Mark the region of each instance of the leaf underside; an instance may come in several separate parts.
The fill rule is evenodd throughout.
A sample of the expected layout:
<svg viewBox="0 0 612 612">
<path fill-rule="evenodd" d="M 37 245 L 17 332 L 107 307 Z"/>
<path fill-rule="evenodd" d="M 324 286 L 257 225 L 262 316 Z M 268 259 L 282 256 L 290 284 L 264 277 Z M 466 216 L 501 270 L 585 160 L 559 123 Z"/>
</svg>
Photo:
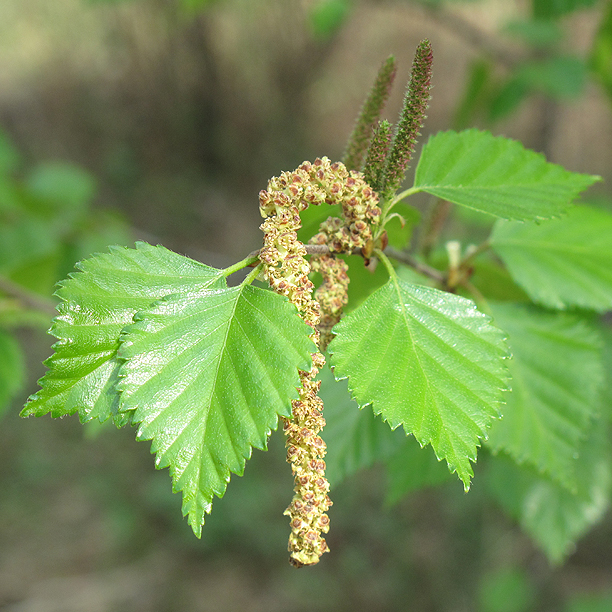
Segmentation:
<svg viewBox="0 0 612 612">
<path fill-rule="evenodd" d="M 117 425 L 125 424 L 126 416 L 117 414 L 118 400 L 115 388 L 120 363 L 117 357 L 120 333 L 125 326 L 131 323 L 135 313 L 147 307 L 155 300 L 170 294 L 224 283 L 218 270 L 172 252 L 160 246 L 152 246 L 142 242 L 136 244 L 136 248 L 111 247 L 109 253 L 96 255 L 77 264 L 78 271 L 61 283 L 56 295 L 62 300 L 50 331 L 59 340 L 54 345 L 55 353 L 44 363 L 50 368 L 40 382 L 42 388 L 31 397 L 22 412 L 22 416 L 50 414 L 57 417 L 78 413 L 82 423 L 97 417 L 102 422 L 112 416 Z"/>
<path fill-rule="evenodd" d="M 509 365 L 512 376 L 512 392 L 507 395 L 503 419 L 492 426 L 488 446 L 496 451 L 504 450 L 520 463 L 526 461 L 571 490 L 575 490 L 577 485 L 575 469 L 577 457 L 592 420 L 597 413 L 599 405 L 599 394 L 603 385 L 603 372 L 600 341 L 594 330 L 577 317 L 561 313 L 551 314 L 532 308 L 512 304 L 492 305 L 495 323 L 509 334 L 508 341 L 513 357 Z"/>
<path fill-rule="evenodd" d="M 441 484 L 452 478 L 445 466 L 436 457 L 429 447 L 421 448 L 414 438 L 410 437 L 405 438 L 400 448 L 385 462 L 387 475 L 387 488 L 386 503 L 394 504 L 413 491 Z"/>
<path fill-rule="evenodd" d="M 596 422 L 591 428 L 589 437 L 584 442 L 576 463 L 577 489 L 572 492 L 565 487 L 524 466 L 517 466 L 507 455 L 501 454 L 491 458 L 489 468 L 486 473 L 486 481 L 489 489 L 507 513 L 514 517 L 545 553 L 552 563 L 561 563 L 572 550 L 575 541 L 600 520 L 609 507 L 612 488 L 611 454 L 607 431 L 602 422 Z"/>
<path fill-rule="evenodd" d="M 322 383 L 319 394 L 324 403 L 324 415 L 326 424 L 322 434 L 327 444 L 326 465 L 326 476 L 333 488 L 344 479 L 360 470 L 371 466 L 378 461 L 384 461 L 393 454 L 403 443 L 406 437 L 399 430 L 391 431 L 387 425 L 368 410 L 360 410 L 358 405 L 352 400 L 348 391 L 346 381 L 335 381 L 330 369 L 326 368 L 319 373 Z"/>
<path fill-rule="evenodd" d="M 521 143 L 502 137 L 495 137 L 488 132 L 472 129 L 457 133 L 453 131 L 441 132 L 430 138 L 423 148 L 416 171 L 414 187 L 448 201 L 504 219 L 527 220 L 547 219 L 557 217 L 567 209 L 579 193 L 600 179 L 596 176 L 574 173 L 566 170 L 560 166 L 547 162 L 544 156 L 524 148 Z"/>
<path fill-rule="evenodd" d="M 224 495 L 231 472 L 241 475 L 253 447 L 265 449 L 270 431 L 276 428 L 279 415 L 288 416 L 299 385 L 298 369 L 307 370 L 311 368 L 311 352 L 316 348 L 308 336 L 313 330 L 299 318 L 294 306 L 277 294 L 250 286 L 196 291 L 166 297 L 135 317 L 135 323 L 125 329 L 121 339 L 120 358 L 125 361 L 120 370 L 121 412 L 133 412 L 132 421 L 138 424 L 137 440 L 151 440 L 157 468 L 169 467 L 175 492 L 183 493 L 183 510 L 195 534 L 199 537 L 206 513 L 210 512 L 213 495 Z"/>
<path fill-rule="evenodd" d="M 497 415 L 502 390 L 507 388 L 507 369 L 504 359 L 507 355 L 502 333 L 489 323 L 489 318 L 477 311 L 474 303 L 458 296 L 399 280 L 395 283 L 390 280 L 341 321 L 335 328 L 337 335 L 330 346 L 331 360 L 337 378 L 349 377 L 349 389 L 361 407 L 371 404 L 375 414 L 381 414 L 393 430 L 401 424 L 408 435 L 412 433 L 421 445 L 431 444 L 438 458 L 446 460 L 451 471 L 457 473 L 467 490 L 473 474 L 470 461 L 475 461 L 479 440 L 485 437 L 491 422 Z"/>
<path fill-rule="evenodd" d="M 572 209 L 566 217 L 536 225 L 498 221 L 491 236 L 492 247 L 505 263 L 514 279 L 529 295 L 534 301 L 551 308 L 560 309 L 575 307 L 592 309 L 600 312 L 612 309 L 612 215 L 602 210 L 579 206 Z"/>
</svg>

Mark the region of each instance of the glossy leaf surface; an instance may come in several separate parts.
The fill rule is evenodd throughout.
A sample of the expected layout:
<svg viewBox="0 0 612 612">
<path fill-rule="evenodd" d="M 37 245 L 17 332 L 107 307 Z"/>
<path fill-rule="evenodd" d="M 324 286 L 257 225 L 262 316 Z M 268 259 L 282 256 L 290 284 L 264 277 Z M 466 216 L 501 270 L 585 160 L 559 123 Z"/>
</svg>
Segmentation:
<svg viewBox="0 0 612 612">
<path fill-rule="evenodd" d="M 298 317 L 294 306 L 277 294 L 247 285 L 233 288 L 192 290 L 168 297 L 140 313 L 122 335 L 120 357 L 125 360 L 120 371 L 121 411 L 133 411 L 132 422 L 139 423 L 137 436 L 138 440 L 151 440 L 158 468 L 170 467 L 174 490 L 183 492 L 183 512 L 196 535 L 200 536 L 205 514 L 210 512 L 213 495 L 223 496 L 232 472 L 241 475 L 252 448 L 265 448 L 270 431 L 277 426 L 278 414 L 288 416 L 299 385 L 298 368 L 308 370 L 311 366 L 311 352 L 316 348 L 308 336 L 313 330 Z"/>
<path fill-rule="evenodd" d="M 132 321 L 134 314 L 150 305 L 153 301 L 169 294 L 203 288 L 223 281 L 218 270 L 159 247 L 138 242 L 135 249 L 111 247 L 110 253 L 100 254 L 76 264 L 79 271 L 63 282 L 56 293 L 62 301 L 58 307 L 59 315 L 55 318 L 50 333 L 59 339 L 54 345 L 55 353 L 45 363 L 50 369 L 40 381 L 41 389 L 30 400 L 22 412 L 22 416 L 51 414 L 54 418 L 78 412 L 82 423 L 96 417 L 102 422 L 113 415 L 119 425 L 126 419 L 117 414 L 117 395 L 115 391 L 119 361 L 116 357 L 121 330 Z"/>
<path fill-rule="evenodd" d="M 349 476 L 360 470 L 371 466 L 376 462 L 385 460 L 401 447 L 406 437 L 402 430 L 391 431 L 387 425 L 369 410 L 365 409 L 360 410 L 358 405 L 350 396 L 345 380 L 336 381 L 328 368 L 321 372 L 322 385 L 319 394 L 324 403 L 324 416 L 327 423 L 321 435 L 327 443 L 326 468 L 326 476 L 333 487 Z"/>
<path fill-rule="evenodd" d="M 544 156 L 524 148 L 519 142 L 501 137 L 495 137 L 490 133 L 472 129 L 457 133 L 453 131 L 441 132 L 430 138 L 423 148 L 416 171 L 414 188 L 466 207 L 506 219 L 523 220 L 547 219 L 558 216 L 566 210 L 577 195 L 600 178 L 599 177 L 569 172 L 560 166 L 547 162 Z"/>
<path fill-rule="evenodd" d="M 508 304 L 492 306 L 496 324 L 508 333 L 508 341 L 513 357 L 509 365 L 512 376 L 512 392 L 507 395 L 503 419 L 492 426 L 488 445 L 495 450 L 506 450 L 520 463 L 526 461 L 571 489 L 576 488 L 576 458 L 592 421 L 599 408 L 599 394 L 603 385 L 603 372 L 600 341 L 596 333 L 585 322 L 574 316 L 548 313 L 522 306 Z"/>
<path fill-rule="evenodd" d="M 470 461 L 474 461 L 479 440 L 485 437 L 492 419 L 496 417 L 502 389 L 506 388 L 507 370 L 504 360 L 506 350 L 502 333 L 489 323 L 489 318 L 477 311 L 475 304 L 467 299 L 426 287 L 390 280 L 341 321 L 335 328 L 337 335 L 330 345 L 331 361 L 337 378 L 348 377 L 351 393 L 361 407 L 371 404 L 375 414 L 380 414 L 392 429 L 402 424 L 407 434 L 413 434 L 421 445 L 432 444 L 438 458 L 446 460 L 451 471 L 456 471 L 467 489 L 472 473 Z"/>
<path fill-rule="evenodd" d="M 612 309 L 612 215 L 602 210 L 586 207 L 574 207 L 566 217 L 537 225 L 508 222 L 497 222 L 491 240 L 493 249 L 503 260 L 515 281 L 528 293 L 533 300 L 551 308 L 562 309 L 573 306 L 601 311 Z"/>
</svg>

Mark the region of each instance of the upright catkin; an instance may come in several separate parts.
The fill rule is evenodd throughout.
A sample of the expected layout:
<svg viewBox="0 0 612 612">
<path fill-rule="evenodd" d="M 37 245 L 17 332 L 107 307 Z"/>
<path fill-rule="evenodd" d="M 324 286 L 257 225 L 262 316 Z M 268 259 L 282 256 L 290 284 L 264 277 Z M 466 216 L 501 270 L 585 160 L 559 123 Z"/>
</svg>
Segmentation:
<svg viewBox="0 0 612 612">
<path fill-rule="evenodd" d="M 370 222 L 377 221 L 380 215 L 376 195 L 358 172 L 349 172 L 342 163 L 323 158 L 312 163 L 305 162 L 293 172 L 285 172 L 269 181 L 267 188 L 259 193 L 260 212 L 265 219 L 261 226 L 264 236 L 264 245 L 260 252 L 264 276 L 274 290 L 288 298 L 296 307 L 303 320 L 313 328 L 311 337 L 317 346 L 321 346 L 321 304 L 325 307 L 325 319 L 345 302 L 336 289 L 349 283 L 345 268 L 326 264 L 324 259 L 314 264 L 324 275 L 324 289 L 316 293 L 322 304 L 313 296 L 314 286 L 308 276 L 312 268 L 305 258 L 306 246 L 298 240 L 297 233 L 301 226 L 300 213 L 311 205 L 342 204 L 343 218 L 327 224 L 314 240 L 329 245 L 331 252 L 350 252 L 365 245 L 372 237 Z M 292 416 L 283 420 L 287 451 L 287 461 L 291 464 L 294 477 L 294 496 L 285 513 L 290 519 L 291 533 L 289 541 L 290 562 L 297 567 L 316 564 L 323 553 L 329 551 L 324 535 L 329 529 L 329 518 L 326 513 L 332 504 L 328 495 L 329 484 L 325 476 L 325 441 L 318 435 L 325 423 L 322 413 L 323 404 L 318 395 L 321 382 L 314 379 L 325 363 L 325 357 L 318 351 L 312 354 L 311 372 L 299 371 L 301 385 L 298 391 L 299 399 L 292 401 Z"/>
</svg>

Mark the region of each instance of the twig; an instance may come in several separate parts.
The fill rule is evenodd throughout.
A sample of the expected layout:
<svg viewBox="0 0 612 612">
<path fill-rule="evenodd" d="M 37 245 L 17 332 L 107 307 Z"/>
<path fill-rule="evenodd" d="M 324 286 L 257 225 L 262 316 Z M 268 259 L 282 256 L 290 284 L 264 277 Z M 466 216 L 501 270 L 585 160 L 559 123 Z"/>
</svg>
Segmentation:
<svg viewBox="0 0 612 612">
<path fill-rule="evenodd" d="M 446 280 L 444 274 L 439 270 L 417 260 L 415 257 L 408 253 L 396 249 L 392 247 L 387 247 L 384 252 L 390 257 L 413 268 L 418 272 L 434 280 L 439 283 L 444 285 Z"/>
<path fill-rule="evenodd" d="M 437 198 L 428 218 L 426 229 L 423 236 L 419 251 L 427 258 L 428 258 L 439 237 L 451 210 L 452 204 L 448 201 Z"/>
<path fill-rule="evenodd" d="M 384 251 L 388 256 L 415 269 L 418 272 L 432 279 L 441 284 L 445 284 L 445 276 L 438 270 L 419 261 L 410 254 L 398 250 L 392 247 L 386 247 Z M 332 252 L 327 245 L 305 245 L 307 255 L 322 255 Z M 259 256 L 260 249 L 249 253 L 248 258 L 255 258 Z M 363 256 L 361 249 L 359 249 L 346 254 Z"/>
<path fill-rule="evenodd" d="M 499 44 L 499 36 L 490 34 L 464 18 L 456 11 L 434 7 L 421 7 L 422 10 L 440 25 L 466 41 L 470 46 L 483 51 L 497 63 L 511 69 L 526 59 L 526 54 L 517 51 L 508 45 Z"/>
<path fill-rule="evenodd" d="M 0 291 L 8 296 L 16 299 L 22 304 L 31 309 L 39 311 L 52 317 L 56 315 L 55 302 L 38 295 L 17 284 L 3 276 L 0 276 Z"/>
</svg>

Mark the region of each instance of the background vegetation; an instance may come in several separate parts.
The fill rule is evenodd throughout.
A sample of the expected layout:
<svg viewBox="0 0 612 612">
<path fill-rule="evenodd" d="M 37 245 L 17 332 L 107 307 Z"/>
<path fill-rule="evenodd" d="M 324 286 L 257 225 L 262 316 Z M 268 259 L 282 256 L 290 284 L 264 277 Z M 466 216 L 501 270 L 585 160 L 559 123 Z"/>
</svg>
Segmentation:
<svg viewBox="0 0 612 612">
<path fill-rule="evenodd" d="M 180 516 L 180 498 L 172 495 L 166 474 L 154 471 L 147 445 L 133 445 L 133 431 L 80 426 L 76 419 L 18 419 L 20 404 L 35 388 L 52 340 L 44 334 L 53 312 L 52 285 L 70 271 L 75 261 L 112 243 L 129 244 L 140 237 L 219 267 L 233 263 L 261 245 L 257 194 L 269 177 L 319 155 L 339 158 L 362 100 L 380 63 L 392 52 L 400 62 L 399 84 L 406 81 L 416 42 L 429 37 L 435 53 L 433 98 L 424 136 L 441 129 L 479 126 L 517 139 L 571 170 L 603 175 L 604 183 L 588 195 L 609 208 L 612 174 L 612 2 L 589 0 L 477 1 L 273 0 L 63 0 L 23 0 L 0 4 L 0 337 L 6 362 L 1 369 L 0 400 L 4 407 L 0 464 L 0 609 L 9 611 L 332 610 L 374 609 L 425 612 L 593 612 L 612 609 L 612 524 L 609 515 L 581 541 L 564 566 L 553 566 L 513 522 L 484 497 L 478 474 L 468 496 L 457 481 L 404 496 L 389 491 L 378 467 L 360 472 L 335 488 L 329 541 L 332 552 L 315 568 L 297 572 L 286 563 L 287 524 L 283 514 L 293 482 L 284 458 L 282 435 L 273 436 L 269 453 L 256 452 L 243 479 L 235 478 L 223 500 L 218 500 L 198 542 Z M 448 236 L 473 236 L 479 220 L 462 215 L 449 219 Z M 398 86 L 389 104 L 388 115 L 394 119 L 403 93 Z"/>
</svg>

